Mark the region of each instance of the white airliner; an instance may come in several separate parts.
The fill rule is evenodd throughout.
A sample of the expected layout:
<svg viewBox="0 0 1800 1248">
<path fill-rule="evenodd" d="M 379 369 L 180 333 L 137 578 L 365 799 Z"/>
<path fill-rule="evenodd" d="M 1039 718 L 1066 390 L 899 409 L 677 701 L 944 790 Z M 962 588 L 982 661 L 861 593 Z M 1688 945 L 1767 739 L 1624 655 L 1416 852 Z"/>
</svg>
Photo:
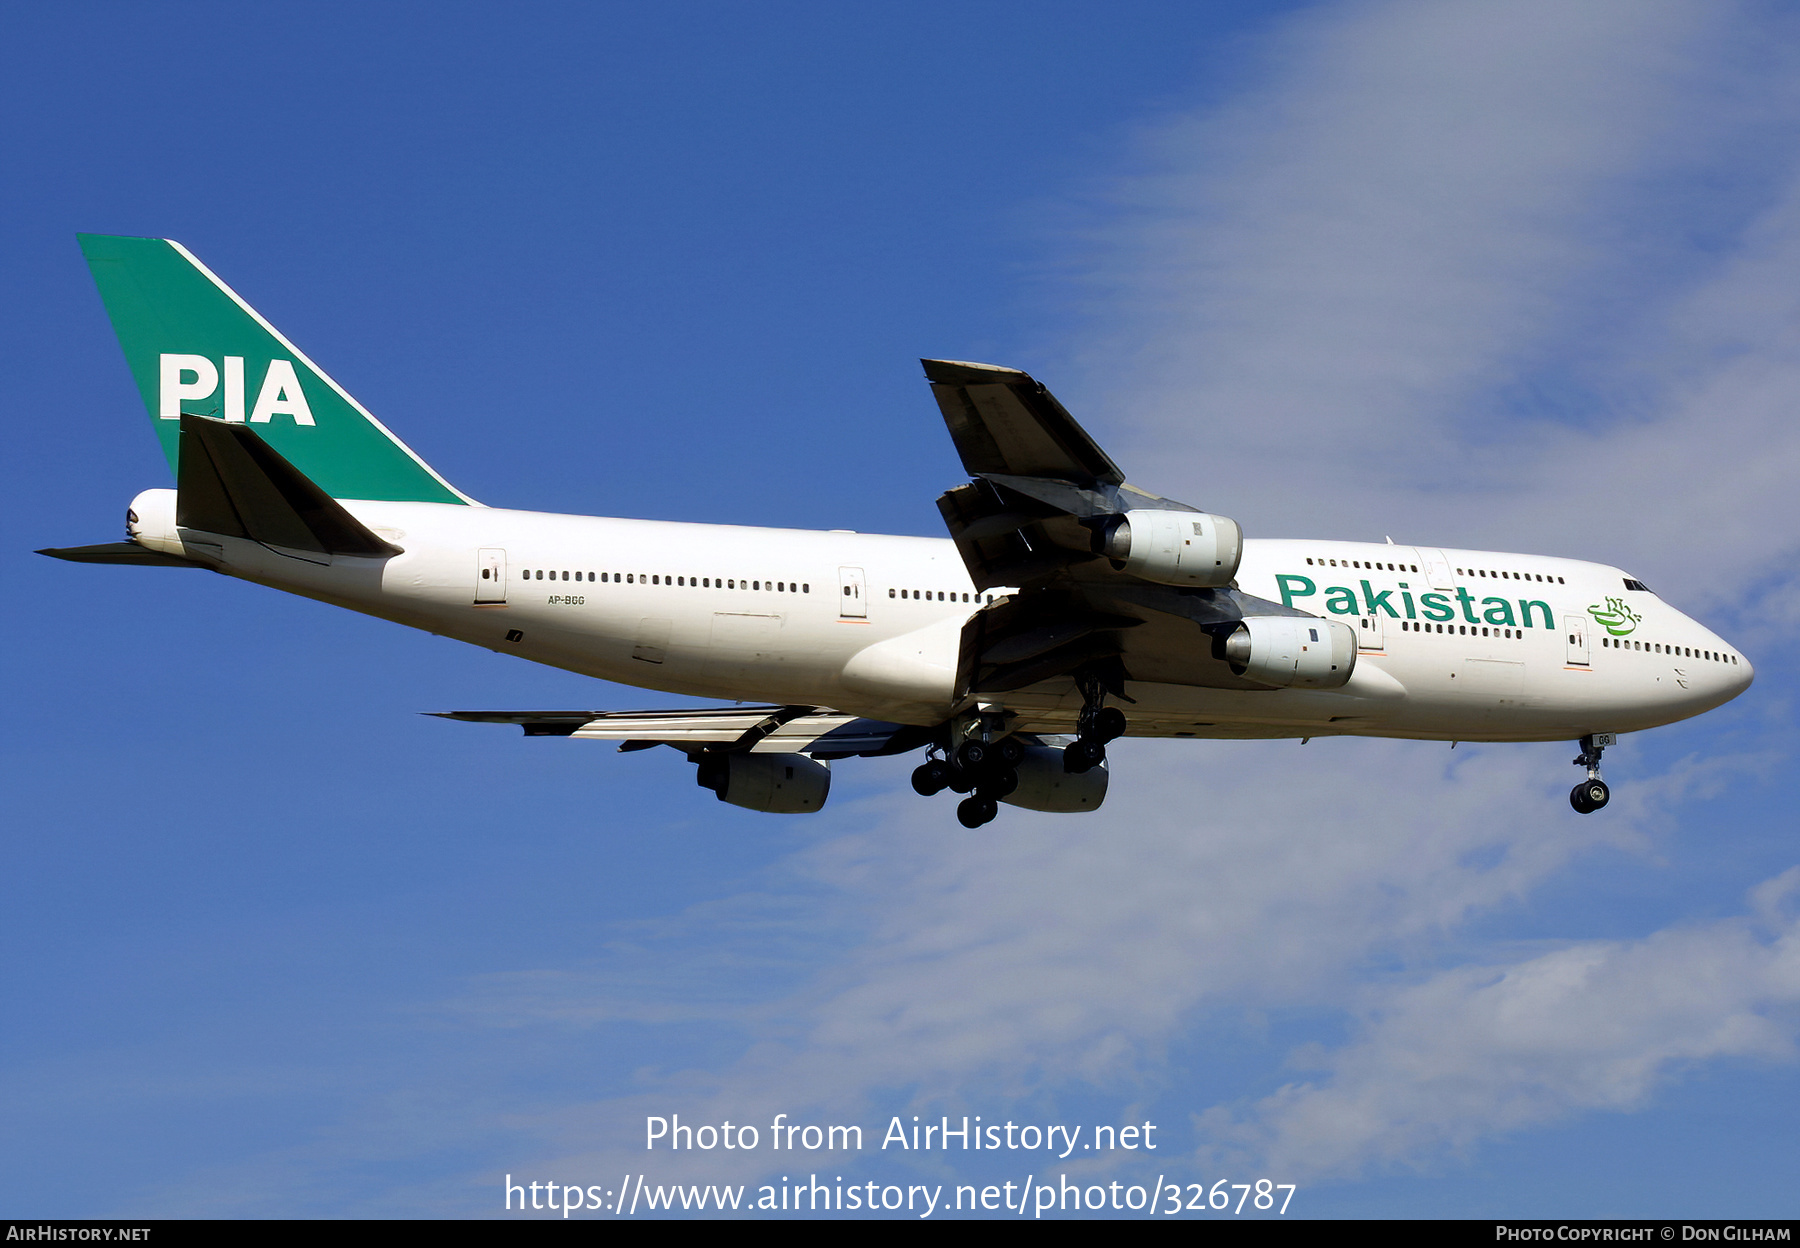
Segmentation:
<svg viewBox="0 0 1800 1248">
<path fill-rule="evenodd" d="M 1106 742 L 1119 737 L 1263 738 L 1350 735 L 1488 742 L 1579 739 L 1585 776 L 1570 800 L 1584 814 L 1607 804 L 1599 759 L 1616 734 L 1679 721 L 1725 703 L 1751 684 L 1752 666 L 1738 651 L 1616 567 L 1561 558 L 1378 543 L 1244 539 L 1236 522 L 1136 489 L 1045 388 L 1020 371 L 980 364 L 924 360 L 925 374 L 971 480 L 938 499 L 950 540 L 570 516 L 481 506 L 446 482 L 178 243 L 84 234 L 80 241 L 178 483 L 132 500 L 125 542 L 41 552 L 74 561 L 201 567 L 593 677 L 686 695 L 754 702 L 693 711 L 454 711 L 449 718 L 521 725 L 527 734 L 620 742 L 621 751 L 669 744 L 697 764 L 697 781 L 725 801 L 766 812 L 816 811 L 827 798 L 832 760 L 924 750 L 914 788 L 963 794 L 957 817 L 970 828 L 994 818 L 997 801 L 1042 811 L 1094 810 L 1107 792 Z"/>
</svg>

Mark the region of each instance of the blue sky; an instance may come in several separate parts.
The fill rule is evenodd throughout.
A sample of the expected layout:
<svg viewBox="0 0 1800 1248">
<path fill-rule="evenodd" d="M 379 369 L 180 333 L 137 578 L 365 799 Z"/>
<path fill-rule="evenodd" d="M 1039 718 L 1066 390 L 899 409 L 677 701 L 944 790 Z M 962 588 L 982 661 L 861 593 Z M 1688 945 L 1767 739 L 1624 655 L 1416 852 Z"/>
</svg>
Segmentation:
<svg viewBox="0 0 1800 1248">
<path fill-rule="evenodd" d="M 1347 5 L 912 5 L 880 15 L 841 6 L 63 6 L 4 18 L 5 352 L 25 452 L 6 476 L 9 692 L 0 970 L 0 1211 L 9 1216 L 491 1216 L 504 1173 L 588 1184 L 643 1167 L 644 1115 L 886 1124 L 891 1115 L 1160 1124 L 1158 1158 L 1082 1164 L 1095 1178 L 1298 1182 L 1297 1214 L 1363 1216 L 1792 1216 L 1800 989 L 1794 716 L 1800 292 L 1800 113 L 1791 14 L 1760 3 L 1370 3 Z M 937 534 L 934 497 L 961 473 L 915 364 L 921 355 L 998 361 L 1043 378 L 1141 485 L 1238 517 L 1251 535 L 1394 539 L 1617 561 L 1756 660 L 1751 693 L 1705 718 L 1628 739 L 1607 758 L 1614 804 L 1585 821 L 1566 808 L 1572 748 L 1351 741 L 1121 744 L 1106 810 L 1080 820 L 1011 812 L 973 835 L 906 788 L 906 759 L 843 766 L 820 816 L 765 817 L 712 802 L 670 751 L 634 755 L 419 717 L 438 708 L 673 705 L 213 576 L 53 563 L 32 548 L 115 539 L 127 501 L 168 476 L 74 241 L 76 230 L 172 236 L 192 249 L 457 485 L 486 503 L 589 514 Z M 874 1151 L 832 1172 L 889 1182 L 1004 1181 L 1032 1168 L 1004 1155 L 929 1164 Z M 761 1183 L 771 1157 L 659 1157 L 659 1178 Z"/>
</svg>

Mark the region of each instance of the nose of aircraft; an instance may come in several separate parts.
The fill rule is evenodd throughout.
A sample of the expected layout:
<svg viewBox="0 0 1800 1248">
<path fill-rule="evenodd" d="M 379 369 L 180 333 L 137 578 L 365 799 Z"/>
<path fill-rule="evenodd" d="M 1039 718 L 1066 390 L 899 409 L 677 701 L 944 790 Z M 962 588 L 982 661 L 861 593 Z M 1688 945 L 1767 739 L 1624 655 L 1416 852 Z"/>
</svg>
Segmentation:
<svg viewBox="0 0 1800 1248">
<path fill-rule="evenodd" d="M 1702 673 L 1700 689 L 1705 690 L 1710 705 L 1717 706 L 1733 699 L 1748 689 L 1754 678 L 1754 668 L 1748 659 L 1721 638 L 1712 635 L 1708 640 L 1713 643 L 1709 650 L 1716 658 L 1702 662 L 1698 665 Z"/>
<path fill-rule="evenodd" d="M 1735 697 L 1747 689 L 1754 680 L 1754 669 L 1747 657 L 1739 653 L 1737 657 L 1737 662 L 1731 669 L 1731 696 Z"/>
</svg>

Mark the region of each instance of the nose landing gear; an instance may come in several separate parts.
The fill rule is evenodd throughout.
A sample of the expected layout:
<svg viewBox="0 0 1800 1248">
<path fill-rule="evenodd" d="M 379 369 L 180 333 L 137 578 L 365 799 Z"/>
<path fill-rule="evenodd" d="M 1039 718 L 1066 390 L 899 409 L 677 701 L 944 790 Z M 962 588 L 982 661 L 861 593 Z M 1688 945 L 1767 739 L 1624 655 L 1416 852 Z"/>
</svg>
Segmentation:
<svg viewBox="0 0 1800 1248">
<path fill-rule="evenodd" d="M 1605 748 L 1616 743 L 1616 733 L 1588 734 L 1580 740 L 1582 753 L 1573 761 L 1574 765 L 1587 767 L 1587 779 L 1576 785 L 1570 793 L 1570 802 L 1573 809 L 1582 814 L 1593 813 L 1606 805 L 1610 799 L 1610 790 L 1600 776 L 1601 757 Z"/>
</svg>

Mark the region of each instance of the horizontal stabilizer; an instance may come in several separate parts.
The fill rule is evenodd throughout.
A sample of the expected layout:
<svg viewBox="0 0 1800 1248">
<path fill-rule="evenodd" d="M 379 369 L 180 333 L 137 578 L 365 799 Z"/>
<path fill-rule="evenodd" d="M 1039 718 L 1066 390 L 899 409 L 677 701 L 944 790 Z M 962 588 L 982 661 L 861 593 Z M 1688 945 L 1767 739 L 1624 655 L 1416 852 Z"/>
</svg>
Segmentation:
<svg viewBox="0 0 1800 1248">
<path fill-rule="evenodd" d="M 818 757 L 842 757 L 906 752 L 926 743 L 931 730 L 853 716 L 823 708 L 800 706 L 734 706 L 666 711 L 468 711 L 431 713 L 440 717 L 468 722 L 518 724 L 527 736 L 567 736 L 582 739 L 619 741 L 623 750 L 663 744 L 688 752 L 806 753 Z"/>
<path fill-rule="evenodd" d="M 180 419 L 181 448 L 178 473 L 177 524 L 184 528 L 247 539 L 302 555 L 383 557 L 401 553 L 401 549 L 378 537 L 245 425 L 185 414 Z"/>
<path fill-rule="evenodd" d="M 133 542 L 118 542 L 68 548 L 50 548 L 38 550 L 39 554 L 79 563 L 124 564 L 151 566 L 165 566 L 203 568 L 207 565 L 145 547 Z"/>
</svg>

